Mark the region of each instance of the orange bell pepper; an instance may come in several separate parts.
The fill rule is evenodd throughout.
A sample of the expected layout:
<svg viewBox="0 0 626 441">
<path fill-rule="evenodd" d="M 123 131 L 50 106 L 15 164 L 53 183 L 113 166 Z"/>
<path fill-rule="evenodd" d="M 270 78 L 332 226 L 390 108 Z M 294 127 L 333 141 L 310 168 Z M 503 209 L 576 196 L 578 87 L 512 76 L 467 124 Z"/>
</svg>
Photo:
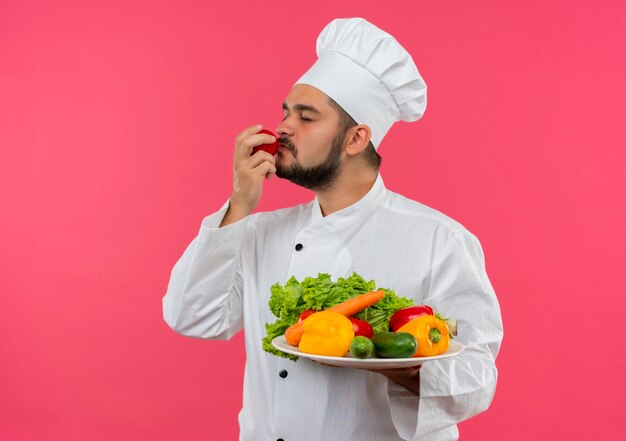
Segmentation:
<svg viewBox="0 0 626 441">
<path fill-rule="evenodd" d="M 441 354 L 448 350 L 450 343 L 450 332 L 447 323 L 433 315 L 422 315 L 405 324 L 396 331 L 399 332 L 406 332 L 412 334 L 416 339 L 418 344 L 417 350 L 413 357 L 428 356 L 433 356 Z"/>
</svg>

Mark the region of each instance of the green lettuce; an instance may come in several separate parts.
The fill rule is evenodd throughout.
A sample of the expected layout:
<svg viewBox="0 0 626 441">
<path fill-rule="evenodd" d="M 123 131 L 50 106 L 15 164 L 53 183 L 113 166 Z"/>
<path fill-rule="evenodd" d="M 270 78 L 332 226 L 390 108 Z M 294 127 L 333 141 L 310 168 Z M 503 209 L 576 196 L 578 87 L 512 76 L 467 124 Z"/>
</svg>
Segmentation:
<svg viewBox="0 0 626 441">
<path fill-rule="evenodd" d="M 336 282 L 332 281 L 330 275 L 325 273 L 320 273 L 316 278 L 308 277 L 300 282 L 294 277 L 290 278 L 284 286 L 277 283 L 271 287 L 271 295 L 269 301 L 269 308 L 273 315 L 278 318 L 275 322 L 265 324 L 266 334 L 262 341 L 262 347 L 266 352 L 296 361 L 298 357 L 284 353 L 273 347 L 271 343 L 273 339 L 284 334 L 288 327 L 295 323 L 303 311 L 308 309 L 323 310 L 343 302 L 358 295 L 378 289 L 385 290 L 385 295 L 382 300 L 357 314 L 357 318 L 367 321 L 371 324 L 375 332 L 388 331 L 390 318 L 396 310 L 413 305 L 413 300 L 398 296 L 391 289 L 377 288 L 373 280 L 367 281 L 355 272 L 349 278 L 339 278 Z"/>
</svg>

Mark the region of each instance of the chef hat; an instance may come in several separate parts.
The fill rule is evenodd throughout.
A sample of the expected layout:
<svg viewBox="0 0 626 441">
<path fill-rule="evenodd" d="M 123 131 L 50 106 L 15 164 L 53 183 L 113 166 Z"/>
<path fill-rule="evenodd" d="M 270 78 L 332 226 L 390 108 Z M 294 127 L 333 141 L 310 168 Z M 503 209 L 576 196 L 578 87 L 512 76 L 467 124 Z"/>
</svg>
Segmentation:
<svg viewBox="0 0 626 441">
<path fill-rule="evenodd" d="M 387 132 L 396 121 L 401 120 L 409 122 L 418 120 L 424 113 L 426 106 L 426 85 L 419 73 L 409 53 L 390 35 L 362 18 L 335 19 L 326 26 L 317 39 L 316 47 L 318 59 L 315 63 L 296 83 L 311 85 L 322 91 L 336 102 L 359 124 L 367 124 L 371 130 L 371 141 L 376 149 Z"/>
</svg>

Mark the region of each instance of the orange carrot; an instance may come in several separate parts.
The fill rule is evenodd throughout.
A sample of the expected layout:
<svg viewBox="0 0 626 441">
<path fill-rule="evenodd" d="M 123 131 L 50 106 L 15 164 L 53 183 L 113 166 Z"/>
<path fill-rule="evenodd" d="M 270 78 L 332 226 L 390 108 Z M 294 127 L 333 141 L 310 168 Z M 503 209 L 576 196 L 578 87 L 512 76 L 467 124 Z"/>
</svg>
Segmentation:
<svg viewBox="0 0 626 441">
<path fill-rule="evenodd" d="M 373 305 L 379 301 L 384 297 L 384 290 L 379 290 L 377 291 L 373 291 L 359 295 L 327 309 L 327 311 L 333 311 L 349 317 Z M 285 338 L 287 343 L 294 346 L 298 346 L 304 332 L 303 325 L 304 321 L 291 325 L 285 332 Z"/>
<path fill-rule="evenodd" d="M 384 290 L 379 290 L 377 291 L 373 291 L 359 295 L 344 302 L 327 309 L 328 311 L 332 311 L 340 313 L 347 317 L 349 317 L 373 305 L 384 298 Z"/>
</svg>

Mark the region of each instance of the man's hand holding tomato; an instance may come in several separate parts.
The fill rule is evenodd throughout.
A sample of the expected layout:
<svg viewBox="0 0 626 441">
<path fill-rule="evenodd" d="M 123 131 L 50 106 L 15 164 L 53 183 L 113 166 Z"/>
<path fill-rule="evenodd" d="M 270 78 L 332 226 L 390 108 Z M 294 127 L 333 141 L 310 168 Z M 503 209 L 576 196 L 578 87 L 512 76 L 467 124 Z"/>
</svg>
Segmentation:
<svg viewBox="0 0 626 441">
<path fill-rule="evenodd" d="M 263 150 L 256 151 L 253 155 L 253 148 L 265 144 L 271 144 L 277 141 L 275 137 L 266 133 L 261 133 L 262 126 L 257 125 L 246 128 L 237 136 L 233 158 L 233 188 L 229 202 L 229 207 L 220 226 L 225 226 L 236 222 L 248 216 L 257 206 L 261 196 L 264 178 L 269 179 L 276 173 L 275 156 Z"/>
</svg>

